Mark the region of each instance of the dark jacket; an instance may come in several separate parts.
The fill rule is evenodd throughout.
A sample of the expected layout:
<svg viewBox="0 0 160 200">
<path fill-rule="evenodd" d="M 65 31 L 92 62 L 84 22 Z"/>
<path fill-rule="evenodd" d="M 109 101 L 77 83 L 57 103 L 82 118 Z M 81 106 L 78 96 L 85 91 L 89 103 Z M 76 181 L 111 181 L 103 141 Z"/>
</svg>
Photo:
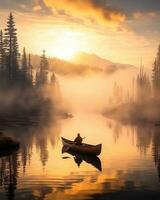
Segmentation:
<svg viewBox="0 0 160 200">
<path fill-rule="evenodd" d="M 83 140 L 81 136 L 77 136 L 74 141 L 75 144 L 78 145 L 82 145 L 82 140 Z"/>
</svg>

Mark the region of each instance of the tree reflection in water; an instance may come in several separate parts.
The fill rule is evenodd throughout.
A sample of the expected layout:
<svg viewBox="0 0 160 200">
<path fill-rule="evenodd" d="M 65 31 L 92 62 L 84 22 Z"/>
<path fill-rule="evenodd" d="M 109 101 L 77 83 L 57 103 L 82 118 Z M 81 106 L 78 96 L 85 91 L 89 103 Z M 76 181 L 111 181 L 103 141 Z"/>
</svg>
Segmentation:
<svg viewBox="0 0 160 200">
<path fill-rule="evenodd" d="M 157 125 L 154 129 L 153 140 L 153 149 L 152 147 L 153 152 L 153 156 L 155 164 L 156 167 L 158 172 L 159 181 L 160 183 L 160 127 L 158 126 Z"/>
<path fill-rule="evenodd" d="M 48 160 L 48 154 L 47 145 L 48 139 L 53 147 L 56 143 L 56 139 L 60 131 L 60 127 L 59 123 L 55 120 L 51 121 L 48 118 L 42 121 L 38 118 L 31 118 L 26 121 L 24 121 L 26 125 L 27 126 L 21 125 L 21 121 L 17 121 L 12 123 L 12 119 L 10 122 L 8 119 L 8 124 L 4 126 L 0 124 L 0 129 L 3 130 L 4 135 L 10 137 L 19 141 L 20 143 L 20 149 L 16 151 L 4 152 L 5 155 L 0 156 L 0 187 L 5 190 L 6 195 L 6 199 L 11 200 L 17 199 L 15 197 L 15 193 L 17 188 L 17 184 L 18 174 L 20 167 L 22 167 L 24 176 L 26 171 L 26 166 L 29 166 L 30 163 L 32 158 L 34 144 L 35 144 L 43 168 L 44 168 Z"/>
<path fill-rule="evenodd" d="M 18 154 L 17 150 L 14 151 L 9 153 L 11 154 L 4 156 L 3 155 L 0 159 L 0 185 L 3 186 L 6 192 L 7 198 L 9 200 L 14 200 L 15 198 L 15 191 L 17 187 L 18 169 L 19 165 L 18 164 Z"/>
<path fill-rule="evenodd" d="M 58 136 L 61 130 L 60 129 L 61 127 L 59 123 L 55 121 L 51 125 L 47 124 L 47 125 L 39 123 L 38 125 L 25 126 L 20 126 L 3 128 L 5 134 L 14 138 L 18 139 L 21 143 L 20 149 L 2 157 L 0 157 L 0 184 L 1 188 L 5 191 L 6 195 L 5 199 L 12 200 L 19 198 L 23 199 L 20 195 L 24 194 L 24 199 L 36 199 L 36 194 L 37 195 L 41 196 L 37 199 L 44 199 L 46 194 L 49 194 L 53 192 L 52 187 L 54 186 L 56 191 L 60 192 L 64 183 L 63 189 L 67 190 L 67 188 L 72 186 L 66 187 L 66 179 L 58 179 L 62 181 L 60 183 L 56 182 L 58 180 L 54 180 L 50 186 L 50 181 L 43 185 L 39 184 L 40 185 L 35 186 L 36 190 L 32 190 L 31 186 L 29 185 L 29 190 L 24 191 L 21 193 L 17 183 L 19 179 L 21 183 L 21 178 L 26 181 L 27 176 L 22 177 L 20 176 L 25 174 L 30 167 L 30 162 L 32 162 L 35 149 L 38 154 L 39 159 L 43 168 L 47 167 L 49 157 L 48 140 L 52 147 L 56 144 Z M 113 136 L 113 140 L 117 145 L 119 140 L 123 136 L 124 132 L 131 137 L 129 137 L 133 142 L 129 144 L 134 145 L 138 153 L 144 158 L 144 156 L 150 156 L 150 152 L 152 152 L 152 157 L 156 167 L 158 173 L 159 181 L 160 181 L 160 126 L 149 125 L 127 126 L 127 131 L 125 132 L 126 125 L 110 122 L 109 125 L 110 129 L 112 129 Z M 137 192 L 137 180 L 140 180 L 136 177 L 142 177 L 146 173 L 147 178 L 147 171 L 143 171 L 143 168 L 139 171 L 118 171 L 114 173 L 118 173 L 117 174 L 114 179 L 107 178 L 106 174 L 113 174 L 111 170 L 111 173 L 108 168 L 106 173 L 105 168 L 108 166 L 103 163 L 103 172 L 99 174 L 98 170 L 102 171 L 101 170 L 101 160 L 97 157 L 92 157 L 79 154 L 71 152 L 67 152 L 72 156 L 73 160 L 77 166 L 81 167 L 81 169 L 77 169 L 80 173 L 84 162 L 89 164 L 93 166 L 90 170 L 99 169 L 94 171 L 100 176 L 100 174 L 106 177 L 101 186 L 105 186 L 105 190 L 100 192 L 105 194 L 106 191 L 114 191 L 115 196 L 119 188 L 124 187 L 126 191 Z M 74 185 L 74 181 L 77 181 L 77 184 L 84 181 L 78 179 L 75 173 L 76 178 L 70 179 L 70 177 L 66 177 L 70 185 Z M 150 182 L 143 180 L 142 186 L 145 187 L 145 183 L 149 187 Z M 32 179 L 29 184 L 33 184 Z M 92 179 L 94 180 L 94 176 L 91 175 Z M 87 173 L 85 176 L 91 176 Z M 154 184 L 155 179 L 152 179 L 152 180 Z M 69 168 L 67 172 L 71 172 Z M 90 198 L 94 199 L 94 195 Z M 99 187 L 98 182 L 96 187 Z M 54 164 L 54 158 L 52 154 L 53 160 Z M 70 158 L 69 164 L 72 160 Z M 41 174 L 37 175 L 41 177 Z M 49 178 L 54 179 L 54 177 Z M 109 194 L 107 192 L 106 196 Z M 65 163 L 65 160 L 62 162 Z"/>
<path fill-rule="evenodd" d="M 130 133 L 133 137 L 133 140 L 136 144 L 138 151 L 139 149 L 140 154 L 146 156 L 146 155 L 150 148 L 152 149 L 152 154 L 155 165 L 158 173 L 159 181 L 160 183 L 160 126 L 152 124 L 137 124 L 139 125 L 134 125 L 130 126 L 131 130 L 130 128 L 129 135 Z M 122 130 L 123 124 L 119 123 L 121 122 L 110 121 L 108 122 L 107 122 L 110 128 L 111 127 L 113 130 L 113 136 L 116 143 L 120 137 L 122 133 Z"/>
</svg>

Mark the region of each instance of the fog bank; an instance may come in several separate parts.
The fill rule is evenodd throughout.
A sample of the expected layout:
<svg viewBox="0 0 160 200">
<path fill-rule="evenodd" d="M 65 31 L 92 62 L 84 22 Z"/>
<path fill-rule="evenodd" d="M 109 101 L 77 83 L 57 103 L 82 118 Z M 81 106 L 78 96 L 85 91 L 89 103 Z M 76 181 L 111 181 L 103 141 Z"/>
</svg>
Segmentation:
<svg viewBox="0 0 160 200">
<path fill-rule="evenodd" d="M 62 97 L 64 105 L 65 106 L 73 112 L 101 112 L 109 103 L 109 98 L 113 91 L 113 87 L 115 82 L 117 82 L 123 89 L 124 87 L 124 93 L 126 93 L 131 90 L 132 85 L 132 81 L 138 70 L 136 69 L 129 69 L 125 70 L 120 70 L 115 73 L 110 75 L 100 74 L 95 74 L 82 77 L 78 76 L 74 76 L 70 77 L 66 76 L 57 76 L 57 77 L 61 90 Z"/>
</svg>

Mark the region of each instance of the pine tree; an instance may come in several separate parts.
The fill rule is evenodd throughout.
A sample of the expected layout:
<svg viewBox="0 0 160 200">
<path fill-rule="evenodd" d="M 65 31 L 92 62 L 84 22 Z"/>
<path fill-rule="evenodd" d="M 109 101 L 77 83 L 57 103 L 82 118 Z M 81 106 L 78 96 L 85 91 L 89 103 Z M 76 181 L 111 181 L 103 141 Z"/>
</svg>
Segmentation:
<svg viewBox="0 0 160 200">
<path fill-rule="evenodd" d="M 5 67 L 4 64 L 5 66 L 4 57 L 5 57 L 4 50 L 3 34 L 2 29 L 0 32 L 0 75 L 3 75 L 4 67 Z"/>
<path fill-rule="evenodd" d="M 40 73 L 42 80 L 41 78 L 42 84 L 43 84 L 47 83 L 48 79 L 48 61 L 45 54 L 45 50 L 44 49 L 42 56 L 41 55 L 40 68 Z"/>
<path fill-rule="evenodd" d="M 151 86 L 149 78 L 144 71 L 144 69 L 141 65 L 140 70 L 140 71 L 137 77 L 137 99 L 138 103 L 143 103 L 148 100 L 148 95 L 151 91 Z"/>
<path fill-rule="evenodd" d="M 152 83 L 153 87 L 154 95 L 155 96 L 159 95 L 160 91 L 160 46 L 159 44 L 157 55 L 155 61 L 153 65 L 152 72 Z"/>
<path fill-rule="evenodd" d="M 51 79 L 51 83 L 54 84 L 55 84 L 56 80 L 56 77 L 54 73 L 52 73 Z"/>
<path fill-rule="evenodd" d="M 32 86 L 33 84 L 33 69 L 31 61 L 31 56 L 29 53 L 28 60 L 28 71 L 29 73 L 28 74 L 29 80 Z"/>
<path fill-rule="evenodd" d="M 23 78 L 26 83 L 27 81 L 28 73 L 28 69 L 27 60 L 26 51 L 24 47 L 23 51 L 22 60 L 22 68 L 21 66 Z"/>
<path fill-rule="evenodd" d="M 158 75 L 157 71 L 157 67 L 156 58 L 155 61 L 153 65 L 152 72 L 152 83 L 154 92 L 156 92 L 157 88 L 158 80 L 157 73 Z"/>
<path fill-rule="evenodd" d="M 7 68 L 8 80 L 16 82 L 17 81 L 18 71 L 18 54 L 19 56 L 18 50 L 17 33 L 17 29 L 15 28 L 15 24 L 14 19 L 12 13 L 10 13 L 7 23 L 7 27 L 5 28 L 4 37 L 4 47 L 6 56 L 5 56 Z"/>
<path fill-rule="evenodd" d="M 45 54 L 45 51 L 43 51 L 43 53 L 41 57 L 40 63 L 39 72 L 37 72 L 36 79 L 36 84 L 37 86 L 41 86 L 45 84 L 47 84 L 48 80 L 48 61 Z"/>
</svg>

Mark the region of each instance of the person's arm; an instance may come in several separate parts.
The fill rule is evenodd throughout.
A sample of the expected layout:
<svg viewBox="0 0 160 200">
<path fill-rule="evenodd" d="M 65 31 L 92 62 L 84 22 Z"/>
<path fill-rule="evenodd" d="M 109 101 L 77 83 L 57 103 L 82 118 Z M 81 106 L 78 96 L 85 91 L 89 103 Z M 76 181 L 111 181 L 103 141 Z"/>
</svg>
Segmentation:
<svg viewBox="0 0 160 200">
<path fill-rule="evenodd" d="M 78 142 L 77 141 L 77 137 L 74 139 L 74 143 Z"/>
</svg>

